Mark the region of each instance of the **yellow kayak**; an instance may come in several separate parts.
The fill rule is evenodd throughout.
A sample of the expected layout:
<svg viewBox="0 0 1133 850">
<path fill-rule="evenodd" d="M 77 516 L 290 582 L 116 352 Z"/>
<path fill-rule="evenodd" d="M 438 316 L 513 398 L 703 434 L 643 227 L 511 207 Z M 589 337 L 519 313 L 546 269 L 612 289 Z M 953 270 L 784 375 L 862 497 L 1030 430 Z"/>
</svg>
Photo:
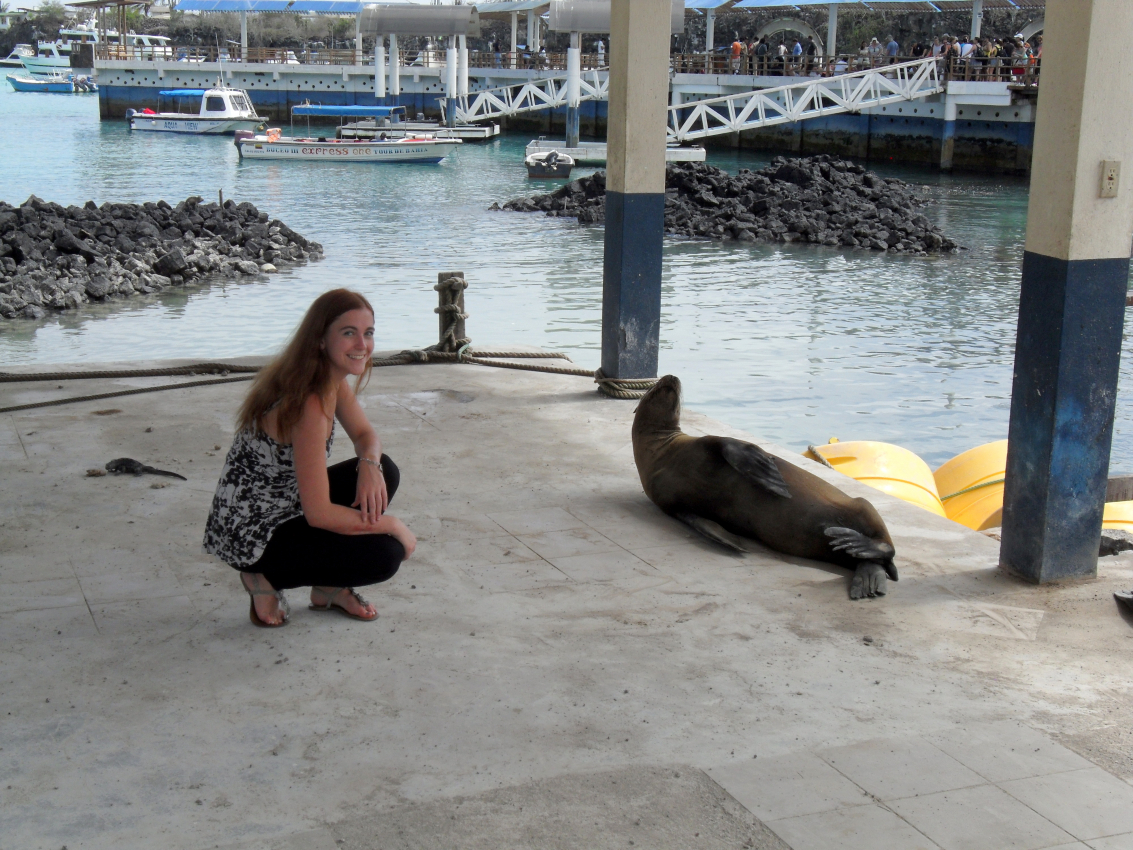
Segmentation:
<svg viewBox="0 0 1133 850">
<path fill-rule="evenodd" d="M 1125 530 L 1133 533 L 1133 501 L 1107 502 L 1104 508 L 1102 528 Z"/>
<path fill-rule="evenodd" d="M 948 518 L 974 530 L 983 530 L 1001 525 L 1007 449 L 1008 440 L 1001 440 L 972 448 L 952 458 L 935 471 L 934 478 Z"/>
<path fill-rule="evenodd" d="M 811 447 L 805 454 L 811 457 L 813 452 L 825 460 L 834 469 L 854 479 L 943 517 L 947 515 L 939 497 L 936 483 L 930 469 L 922 459 L 911 451 L 892 444 L 872 441 L 849 441 Z"/>
</svg>

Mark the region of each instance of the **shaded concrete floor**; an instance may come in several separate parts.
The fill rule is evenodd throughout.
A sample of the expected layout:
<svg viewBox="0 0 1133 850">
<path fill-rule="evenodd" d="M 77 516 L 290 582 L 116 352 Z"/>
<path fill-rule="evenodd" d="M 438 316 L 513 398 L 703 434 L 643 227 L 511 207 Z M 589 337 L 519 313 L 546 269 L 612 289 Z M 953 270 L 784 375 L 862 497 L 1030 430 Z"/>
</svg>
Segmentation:
<svg viewBox="0 0 1133 850">
<path fill-rule="evenodd" d="M 1030 587 L 997 572 L 997 543 L 771 446 L 778 453 L 878 505 L 896 542 L 901 579 L 884 599 L 850 603 L 841 570 L 767 552 L 737 558 L 701 541 L 654 508 L 640 491 L 628 436 L 635 403 L 601 399 L 586 379 L 456 365 L 379 368 L 362 397 L 404 479 L 391 509 L 420 536 L 418 552 L 391 582 L 368 591 L 383 616 L 373 625 L 306 610 L 303 593 L 292 590 L 293 622 L 278 631 L 252 628 L 236 572 L 200 552 L 203 523 L 246 383 L 181 390 L 0 415 L 0 848 L 323 848 L 498 847 L 956 847 L 1133 847 L 1133 749 L 1130 744 L 1133 621 L 1118 610 L 1111 591 L 1133 586 L 1133 554 L 1101 560 L 1099 579 L 1065 586 Z M 158 378 L 0 385 L 0 406 L 172 381 Z M 85 471 L 122 455 L 182 473 L 190 480 L 85 476 Z M 686 431 L 747 436 L 686 410 Z M 349 440 L 339 439 L 332 461 L 350 457 Z"/>
</svg>

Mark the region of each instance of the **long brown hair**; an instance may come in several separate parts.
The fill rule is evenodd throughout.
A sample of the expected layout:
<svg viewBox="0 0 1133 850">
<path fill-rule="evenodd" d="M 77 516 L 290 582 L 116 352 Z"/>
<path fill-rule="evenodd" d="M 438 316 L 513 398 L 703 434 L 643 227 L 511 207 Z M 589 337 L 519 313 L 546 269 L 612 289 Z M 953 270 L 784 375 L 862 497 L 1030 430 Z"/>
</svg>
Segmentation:
<svg viewBox="0 0 1133 850">
<path fill-rule="evenodd" d="M 239 411 L 238 428 L 263 433 L 263 418 L 272 408 L 278 406 L 277 426 L 281 439 L 288 442 L 292 429 L 301 418 L 307 399 L 314 393 L 324 405 L 334 389 L 329 359 L 321 345 L 329 328 L 341 315 L 352 310 L 364 308 L 373 315 L 373 308 L 363 295 L 341 287 L 324 293 L 315 300 L 283 351 L 258 373 Z M 368 381 L 372 367 L 372 360 L 354 384 L 356 392 Z"/>
</svg>

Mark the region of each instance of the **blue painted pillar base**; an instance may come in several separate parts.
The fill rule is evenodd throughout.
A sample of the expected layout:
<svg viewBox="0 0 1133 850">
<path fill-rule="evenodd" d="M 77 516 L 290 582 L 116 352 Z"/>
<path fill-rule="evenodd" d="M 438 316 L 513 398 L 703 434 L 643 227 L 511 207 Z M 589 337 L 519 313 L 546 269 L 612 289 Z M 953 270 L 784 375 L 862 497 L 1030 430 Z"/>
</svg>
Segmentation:
<svg viewBox="0 0 1133 850">
<path fill-rule="evenodd" d="M 565 136 L 567 148 L 575 148 L 579 146 L 580 126 L 580 107 L 567 107 L 566 112 L 566 123 Z"/>
<path fill-rule="evenodd" d="M 1130 263 L 1128 258 L 1066 261 L 1026 251 L 1024 255 L 1009 433 L 1000 565 L 1035 583 L 1095 575 L 1107 482 Z"/>
<path fill-rule="evenodd" d="M 665 196 L 661 193 L 621 193 L 607 190 L 606 208 L 601 369 L 607 377 L 625 379 L 656 377 L 658 362 Z"/>
<path fill-rule="evenodd" d="M 940 153 L 939 166 L 942 171 L 951 171 L 953 167 L 955 128 L 956 122 L 952 119 L 943 121 L 942 133 L 940 145 Z"/>
</svg>

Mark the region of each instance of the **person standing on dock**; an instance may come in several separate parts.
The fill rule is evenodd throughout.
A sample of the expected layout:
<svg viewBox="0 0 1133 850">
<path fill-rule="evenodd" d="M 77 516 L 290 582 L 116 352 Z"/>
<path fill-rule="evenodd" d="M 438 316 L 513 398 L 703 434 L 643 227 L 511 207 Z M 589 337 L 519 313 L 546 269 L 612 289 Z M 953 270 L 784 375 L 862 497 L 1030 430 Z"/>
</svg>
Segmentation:
<svg viewBox="0 0 1133 850">
<path fill-rule="evenodd" d="M 284 351 L 258 373 L 239 413 L 239 428 L 225 461 L 206 524 L 203 547 L 241 572 L 241 582 L 250 597 L 250 618 L 256 626 L 277 627 L 287 623 L 289 611 L 282 590 L 311 585 L 311 609 L 337 612 L 366 622 L 378 618 L 377 610 L 353 588 L 388 581 L 415 549 L 417 539 L 401 521 L 384 512 L 397 489 L 401 476 L 355 397 L 372 370 L 374 311 L 363 295 L 338 288 L 316 298 Z M 327 468 L 337 418 L 353 442 L 357 457 Z"/>
</svg>

